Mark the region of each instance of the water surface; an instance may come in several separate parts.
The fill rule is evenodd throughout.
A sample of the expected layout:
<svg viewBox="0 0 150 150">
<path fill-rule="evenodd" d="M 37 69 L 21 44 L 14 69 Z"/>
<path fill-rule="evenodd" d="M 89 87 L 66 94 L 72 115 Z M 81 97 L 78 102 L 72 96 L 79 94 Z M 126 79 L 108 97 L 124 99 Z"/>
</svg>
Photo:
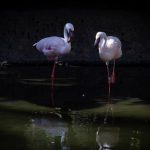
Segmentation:
<svg viewBox="0 0 150 150">
<path fill-rule="evenodd" d="M 105 66 L 56 66 L 56 77 L 54 83 L 54 87 L 52 88 L 50 76 L 51 66 L 9 66 L 11 67 L 0 68 L 0 128 L 0 149 L 14 149 L 39 150 L 43 149 L 62 150 L 75 150 L 79 149 L 84 150 L 112 149 L 121 150 L 148 150 L 150 145 L 149 143 L 150 127 L 150 109 L 149 102 L 150 94 L 149 90 L 150 82 L 149 77 L 150 75 L 149 66 L 116 66 L 116 74 L 117 80 L 115 85 L 112 85 L 111 97 L 112 103 L 108 103 L 107 95 L 108 91 L 107 83 L 106 70 Z"/>
</svg>

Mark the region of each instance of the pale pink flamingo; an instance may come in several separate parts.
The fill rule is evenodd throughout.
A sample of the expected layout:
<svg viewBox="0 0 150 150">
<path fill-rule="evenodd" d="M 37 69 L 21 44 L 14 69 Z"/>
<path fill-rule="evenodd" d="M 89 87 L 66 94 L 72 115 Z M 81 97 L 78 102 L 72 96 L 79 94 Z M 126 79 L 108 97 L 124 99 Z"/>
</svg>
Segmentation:
<svg viewBox="0 0 150 150">
<path fill-rule="evenodd" d="M 111 83 L 115 83 L 115 60 L 121 57 L 122 55 L 121 45 L 121 41 L 116 37 L 112 36 L 107 36 L 106 33 L 102 32 L 97 32 L 95 39 L 95 43 L 94 44 L 95 46 L 98 45 L 99 53 L 100 58 L 106 63 L 107 69 L 108 80 L 109 90 L 109 98 L 110 96 L 110 89 Z M 111 76 L 110 78 L 109 67 L 109 62 L 112 61 L 113 61 L 113 70 Z"/>
<path fill-rule="evenodd" d="M 61 37 L 53 36 L 42 39 L 36 43 L 32 45 L 35 46 L 36 46 L 37 50 L 38 50 L 44 54 L 46 57 L 47 55 L 48 60 L 53 61 L 54 61 L 54 63 L 51 75 L 52 83 L 53 85 L 53 81 L 55 76 L 54 77 L 55 71 L 55 65 L 58 58 L 60 56 L 67 54 L 71 51 L 71 40 L 73 35 L 74 27 L 71 23 L 66 23 L 64 27 L 64 38 Z"/>
</svg>

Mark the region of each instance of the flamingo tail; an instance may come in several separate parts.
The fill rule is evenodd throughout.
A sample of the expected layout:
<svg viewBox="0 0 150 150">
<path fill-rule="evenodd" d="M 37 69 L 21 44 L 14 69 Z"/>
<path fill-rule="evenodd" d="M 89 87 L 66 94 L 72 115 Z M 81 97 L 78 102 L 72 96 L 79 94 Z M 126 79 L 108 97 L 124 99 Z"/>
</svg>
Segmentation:
<svg viewBox="0 0 150 150">
<path fill-rule="evenodd" d="M 34 44 L 32 45 L 35 46 L 38 44 L 36 43 Z"/>
</svg>

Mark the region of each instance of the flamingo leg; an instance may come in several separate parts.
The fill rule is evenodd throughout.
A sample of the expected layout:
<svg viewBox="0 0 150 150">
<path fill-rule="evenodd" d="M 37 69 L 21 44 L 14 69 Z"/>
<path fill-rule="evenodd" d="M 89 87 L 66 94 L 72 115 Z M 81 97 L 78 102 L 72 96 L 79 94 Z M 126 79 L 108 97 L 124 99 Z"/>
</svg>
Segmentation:
<svg viewBox="0 0 150 150">
<path fill-rule="evenodd" d="M 51 99 L 52 105 L 53 107 L 55 103 L 54 102 L 54 86 L 55 74 L 55 70 L 58 59 L 58 57 L 55 57 L 55 58 L 52 70 L 51 77 Z"/>
<path fill-rule="evenodd" d="M 112 120 L 112 124 L 114 122 L 113 117 L 113 106 L 111 102 L 107 104 L 106 107 L 106 112 L 104 120 L 104 124 L 105 124 L 109 123 L 108 122 L 107 123 L 108 119 L 110 113 L 110 117 Z"/>
<path fill-rule="evenodd" d="M 51 104 L 53 107 L 55 103 L 54 102 L 54 89 L 52 84 L 51 91 Z"/>
<path fill-rule="evenodd" d="M 104 124 L 107 124 L 108 113 L 109 109 L 109 102 L 106 106 L 106 112 L 104 120 Z"/>
<path fill-rule="evenodd" d="M 115 77 L 115 61 L 114 59 L 113 68 L 113 69 L 111 77 L 111 82 L 112 84 L 115 83 L 116 78 Z"/>
<path fill-rule="evenodd" d="M 55 74 L 55 70 L 56 62 L 54 60 L 54 63 L 51 75 L 52 87 L 53 89 L 54 84 Z"/>
<path fill-rule="evenodd" d="M 110 88 L 111 85 L 109 72 L 109 62 L 106 62 L 107 71 L 108 81 L 108 98 L 110 101 L 110 94 L 111 86 Z"/>
</svg>

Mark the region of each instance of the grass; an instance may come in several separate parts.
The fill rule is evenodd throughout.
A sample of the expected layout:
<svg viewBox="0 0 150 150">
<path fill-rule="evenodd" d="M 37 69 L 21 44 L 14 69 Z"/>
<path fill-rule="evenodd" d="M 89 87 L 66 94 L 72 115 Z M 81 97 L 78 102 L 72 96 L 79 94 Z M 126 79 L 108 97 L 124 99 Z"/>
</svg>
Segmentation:
<svg viewBox="0 0 150 150">
<path fill-rule="evenodd" d="M 32 104 L 32 103 L 21 100 L 19 101 L 13 101 L 15 102 L 10 101 L 2 102 L 0 100 L 0 109 L 2 110 L 13 111 L 23 113 L 23 112 L 26 113 L 36 113 L 34 112 L 41 113 L 45 113 L 54 112 L 55 110 L 55 108 L 46 107 L 37 105 L 38 104 Z"/>
<path fill-rule="evenodd" d="M 98 105 L 97 107 L 88 109 L 83 109 L 78 111 L 74 111 L 74 113 L 77 113 L 82 115 L 84 114 L 93 115 L 97 115 L 104 116 L 107 112 L 108 110 L 108 113 L 113 115 L 116 118 L 127 118 L 142 119 L 150 120 L 150 105 L 142 103 L 142 100 L 141 100 L 137 98 L 130 98 L 126 100 L 120 100 L 116 103 L 112 104 Z"/>
<path fill-rule="evenodd" d="M 150 105 L 146 104 L 143 103 L 141 99 L 135 98 L 129 98 L 125 100 L 116 100 L 114 99 L 112 100 L 116 102 L 112 104 L 105 104 L 101 105 L 100 102 L 97 106 L 97 107 L 81 109 L 79 110 L 73 110 L 70 112 L 70 116 L 72 114 L 84 116 L 82 115 L 88 115 L 105 116 L 106 113 L 110 114 L 108 115 L 112 115 L 116 118 L 129 118 L 150 120 Z M 0 109 L 2 110 L 15 112 L 22 113 L 36 113 L 38 114 L 55 113 L 59 111 L 55 108 L 53 107 L 48 107 L 42 106 L 25 101 L 21 100 L 12 102 L 8 101 L 4 101 L 7 99 L 3 98 L 0 98 Z"/>
</svg>

